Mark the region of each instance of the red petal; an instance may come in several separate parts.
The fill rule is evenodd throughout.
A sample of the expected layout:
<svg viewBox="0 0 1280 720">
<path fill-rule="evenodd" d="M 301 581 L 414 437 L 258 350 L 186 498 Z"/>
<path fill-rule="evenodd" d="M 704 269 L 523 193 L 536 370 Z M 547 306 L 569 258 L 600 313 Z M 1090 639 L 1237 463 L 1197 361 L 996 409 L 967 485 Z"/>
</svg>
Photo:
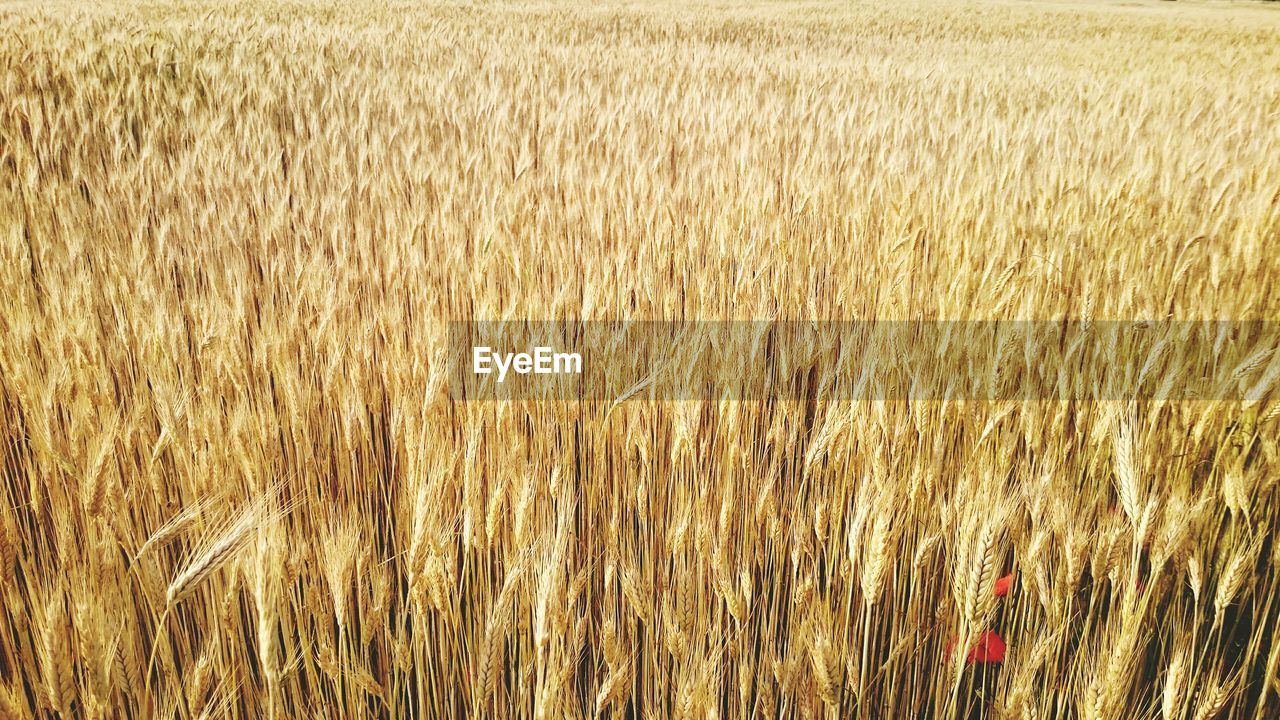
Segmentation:
<svg viewBox="0 0 1280 720">
<path fill-rule="evenodd" d="M 983 631 L 980 636 L 977 644 L 969 653 L 967 657 L 968 663 L 973 664 L 1002 663 L 1006 652 L 1006 646 L 1002 639 L 993 631 Z"/>
<path fill-rule="evenodd" d="M 994 593 L 997 597 L 1005 597 L 1009 592 L 1017 573 L 1011 573 L 1000 578 L 995 582 Z"/>
</svg>

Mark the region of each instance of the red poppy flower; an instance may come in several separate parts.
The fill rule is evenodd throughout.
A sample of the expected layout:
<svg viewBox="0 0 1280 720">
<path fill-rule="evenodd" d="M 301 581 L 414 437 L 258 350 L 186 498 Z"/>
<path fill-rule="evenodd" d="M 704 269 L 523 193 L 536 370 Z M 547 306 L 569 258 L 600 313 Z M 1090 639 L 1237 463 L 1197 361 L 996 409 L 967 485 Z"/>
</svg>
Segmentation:
<svg viewBox="0 0 1280 720">
<path fill-rule="evenodd" d="M 997 664 L 1002 663 L 1007 649 L 1003 640 L 993 631 L 983 631 L 975 645 L 966 656 L 966 664 Z M 957 637 L 952 637 L 945 648 L 945 655 L 950 656 L 953 651 L 957 641 Z"/>
<path fill-rule="evenodd" d="M 1002 663 L 1006 653 L 1006 646 L 1003 640 L 993 631 L 988 630 L 981 634 L 975 647 L 967 654 L 966 661 L 970 664 L 997 664 Z"/>
<path fill-rule="evenodd" d="M 1008 594 L 1015 579 L 1017 573 L 1011 573 L 1000 578 L 995 582 L 994 593 L 997 597 L 1003 597 Z"/>
</svg>

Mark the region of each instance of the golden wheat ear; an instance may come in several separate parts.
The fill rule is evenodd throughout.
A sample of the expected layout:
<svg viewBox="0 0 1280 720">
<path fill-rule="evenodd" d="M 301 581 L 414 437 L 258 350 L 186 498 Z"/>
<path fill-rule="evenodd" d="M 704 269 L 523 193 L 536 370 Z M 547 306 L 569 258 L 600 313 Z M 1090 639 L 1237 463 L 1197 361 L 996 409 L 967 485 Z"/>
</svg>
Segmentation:
<svg viewBox="0 0 1280 720">
<path fill-rule="evenodd" d="M 274 514 L 271 504 L 274 499 L 270 494 L 250 504 L 231 520 L 223 530 L 194 554 L 184 567 L 176 574 L 167 587 L 165 595 L 165 607 L 157 626 L 156 635 L 148 662 L 146 680 L 148 689 L 161 639 L 170 614 L 181 600 L 192 592 L 211 575 L 248 544 L 252 531 L 261 524 L 270 520 Z"/>
<path fill-rule="evenodd" d="M 202 509 L 202 501 L 198 501 L 183 509 L 154 531 L 143 543 L 133 555 L 132 562 L 136 563 L 149 549 L 162 547 L 172 541 L 199 517 Z"/>
</svg>

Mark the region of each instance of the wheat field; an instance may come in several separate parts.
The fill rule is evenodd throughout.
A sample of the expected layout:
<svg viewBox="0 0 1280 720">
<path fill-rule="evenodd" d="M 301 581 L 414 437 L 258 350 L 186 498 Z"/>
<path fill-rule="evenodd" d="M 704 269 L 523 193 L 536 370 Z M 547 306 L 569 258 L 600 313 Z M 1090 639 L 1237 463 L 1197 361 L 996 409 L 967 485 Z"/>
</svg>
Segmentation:
<svg viewBox="0 0 1280 720">
<path fill-rule="evenodd" d="M 1280 7 L 1240 3 L 974 1 L 429 3 L 312 2 L 0 3 L 0 716 L 7 718 L 1040 718 L 1205 720 L 1280 717 L 1280 556 L 1275 545 L 1280 508 L 1280 354 L 1263 347 L 1234 369 L 1216 401 L 846 401 L 811 387 L 804 398 L 668 399 L 640 392 L 622 402 L 458 400 L 445 370 L 449 321 L 463 319 L 1280 320 Z M 1142 372 L 1170 387 L 1186 368 L 1153 353 Z"/>
</svg>

